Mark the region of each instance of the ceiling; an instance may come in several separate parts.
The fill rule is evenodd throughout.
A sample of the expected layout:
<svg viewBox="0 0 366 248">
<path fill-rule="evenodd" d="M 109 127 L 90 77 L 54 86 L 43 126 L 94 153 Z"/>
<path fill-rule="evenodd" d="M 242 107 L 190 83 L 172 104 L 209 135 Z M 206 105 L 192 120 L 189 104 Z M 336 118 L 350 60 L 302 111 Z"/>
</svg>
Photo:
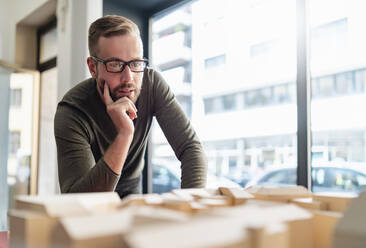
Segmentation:
<svg viewBox="0 0 366 248">
<path fill-rule="evenodd" d="M 153 12 L 158 11 L 183 1 L 184 0 L 103 0 L 116 5 L 123 5 L 127 7 L 133 8 L 135 10 L 145 12 L 145 11 L 149 12 Z"/>
<path fill-rule="evenodd" d="M 55 16 L 57 5 L 57 1 L 55 0 L 51 0 L 49 1 L 48 1 L 40 7 L 40 8 L 33 12 L 18 23 L 18 24 L 22 25 L 38 27 L 43 25 L 51 20 Z"/>
</svg>

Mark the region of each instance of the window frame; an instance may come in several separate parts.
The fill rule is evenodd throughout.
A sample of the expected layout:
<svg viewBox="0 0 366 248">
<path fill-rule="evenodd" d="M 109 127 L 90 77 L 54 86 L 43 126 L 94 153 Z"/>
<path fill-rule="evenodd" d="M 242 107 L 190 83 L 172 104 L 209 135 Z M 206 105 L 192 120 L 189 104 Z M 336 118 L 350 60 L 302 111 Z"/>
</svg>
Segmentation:
<svg viewBox="0 0 366 248">
<path fill-rule="evenodd" d="M 310 72 L 309 49 L 310 40 L 309 39 L 310 29 L 308 20 L 309 2 L 308 0 L 296 0 L 297 38 L 297 78 L 296 82 L 297 88 L 297 184 L 305 187 L 311 190 L 311 137 L 310 122 L 311 112 L 310 114 L 311 106 L 311 88 L 310 79 L 311 77 Z"/>
<path fill-rule="evenodd" d="M 57 19 L 55 15 L 54 17 L 52 17 L 50 21 L 46 24 L 37 29 L 37 58 L 36 56 L 37 61 L 36 62 L 37 66 L 37 70 L 41 73 L 45 71 L 53 68 L 56 67 L 57 63 L 57 55 L 53 57 L 42 63 L 40 63 L 41 39 L 41 37 L 51 30 L 56 28 L 57 30 Z"/>
<path fill-rule="evenodd" d="M 296 33 L 297 51 L 297 76 L 296 80 L 297 112 L 297 184 L 305 187 L 311 190 L 311 138 L 310 113 L 311 93 L 309 57 L 309 48 L 310 42 L 309 38 L 310 30 L 309 23 L 307 19 L 309 6 L 309 0 L 296 0 L 296 17 L 297 35 Z M 151 54 L 152 34 L 152 18 L 167 12 L 173 9 L 178 8 L 187 3 L 193 0 L 181 0 L 162 8 L 158 8 L 154 11 L 150 12 L 150 15 L 147 17 L 149 25 L 149 38 L 148 42 L 149 46 L 149 54 Z M 149 174 L 148 169 L 144 174 L 145 178 L 143 183 L 148 185 L 144 187 L 144 193 L 149 193 L 151 189 L 151 183 L 152 179 L 151 172 L 151 168 Z M 148 146 L 147 151 L 148 151 L 145 157 L 146 161 L 145 168 L 151 166 L 151 150 Z M 149 146 L 151 146 L 153 142 L 149 141 Z"/>
</svg>

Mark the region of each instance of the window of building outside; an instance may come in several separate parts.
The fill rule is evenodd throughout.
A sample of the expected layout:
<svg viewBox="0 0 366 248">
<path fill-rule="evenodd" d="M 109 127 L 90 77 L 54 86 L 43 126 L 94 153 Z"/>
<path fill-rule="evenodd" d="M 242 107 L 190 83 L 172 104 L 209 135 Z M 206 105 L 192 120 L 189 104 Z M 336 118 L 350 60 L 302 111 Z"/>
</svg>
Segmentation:
<svg viewBox="0 0 366 248">
<path fill-rule="evenodd" d="M 9 140 L 9 155 L 14 156 L 20 147 L 21 136 L 21 132 L 19 131 L 10 131 Z"/>
<path fill-rule="evenodd" d="M 11 89 L 11 93 L 10 100 L 11 104 L 9 105 L 12 107 L 18 108 L 21 107 L 22 101 L 22 89 Z"/>
<path fill-rule="evenodd" d="M 209 69 L 221 66 L 224 66 L 226 63 L 226 55 L 224 54 L 225 55 L 221 55 L 210 58 L 205 59 L 205 68 L 206 70 Z"/>
<path fill-rule="evenodd" d="M 296 183 L 296 71 L 296 0 L 262 1 L 241 1 L 229 0 L 223 5 L 221 0 L 196 0 L 167 12 L 152 17 L 152 65 L 161 71 L 192 123 L 204 147 L 208 160 L 208 187 L 227 186 L 232 187 L 245 186 L 250 182 L 259 182 L 258 178 L 274 170 L 282 168 L 293 168 L 294 174 L 288 184 Z M 180 186 L 180 165 L 156 121 L 153 126 L 152 139 L 153 191 L 159 193 L 169 191 Z M 272 183 L 284 183 L 280 175 L 268 180 Z"/>
<path fill-rule="evenodd" d="M 366 40 L 366 35 L 363 31 L 366 18 L 362 10 L 366 5 L 361 1 L 355 1 L 339 0 L 335 1 L 327 0 L 322 1 L 310 0 L 309 4 L 310 44 L 310 66 L 312 81 L 311 120 L 312 144 L 312 169 L 313 191 L 352 192 L 358 193 L 365 188 L 366 168 L 366 118 L 363 114 L 366 101 L 365 83 L 366 79 L 366 51 L 364 47 Z"/>
</svg>

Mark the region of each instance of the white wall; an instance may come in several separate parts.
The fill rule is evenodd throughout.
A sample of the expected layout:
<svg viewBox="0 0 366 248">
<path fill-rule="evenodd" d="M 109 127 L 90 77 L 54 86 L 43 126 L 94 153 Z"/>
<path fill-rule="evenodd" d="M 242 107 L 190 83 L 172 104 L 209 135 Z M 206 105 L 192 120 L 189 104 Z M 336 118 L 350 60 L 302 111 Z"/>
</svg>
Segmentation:
<svg viewBox="0 0 366 248">
<path fill-rule="evenodd" d="M 46 0 L 31 0 L 27 1 L 21 0 L 0 0 L 0 55 L 0 59 L 13 63 L 15 62 L 15 46 L 16 28 L 16 24 L 29 15 L 38 8 L 42 5 L 48 1 Z"/>
<path fill-rule="evenodd" d="M 57 8 L 58 26 L 58 77 L 58 100 L 60 100 L 67 91 L 81 81 L 90 76 L 87 68 L 86 61 L 87 57 L 89 56 L 87 43 L 88 27 L 94 20 L 102 16 L 103 4 L 102 0 L 85 0 L 71 1 L 59 0 Z"/>
<path fill-rule="evenodd" d="M 57 106 L 57 68 L 53 68 L 42 73 L 41 74 L 41 87 L 42 91 L 41 93 L 40 120 L 39 151 L 38 174 L 38 195 L 46 195 L 59 193 L 59 184 L 57 178 L 58 177 L 57 170 L 57 156 L 55 139 L 53 138 L 54 134 L 54 118 Z"/>
<path fill-rule="evenodd" d="M 1 5 L 0 12 L 0 59 L 7 60 L 11 61 L 10 55 L 10 51 L 9 50 L 11 49 L 9 44 L 10 42 L 11 31 L 10 24 L 11 23 L 10 16 L 12 16 L 10 12 L 11 9 L 10 4 L 11 0 L 0 0 L 0 7 Z M 14 34 L 15 37 L 15 31 L 13 34 Z"/>
</svg>

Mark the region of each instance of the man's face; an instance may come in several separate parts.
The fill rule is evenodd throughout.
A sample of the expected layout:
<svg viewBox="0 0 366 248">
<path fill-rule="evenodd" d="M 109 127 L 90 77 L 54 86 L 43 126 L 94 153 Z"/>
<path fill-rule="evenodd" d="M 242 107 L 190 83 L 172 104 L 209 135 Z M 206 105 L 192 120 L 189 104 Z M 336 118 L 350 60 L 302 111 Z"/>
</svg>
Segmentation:
<svg viewBox="0 0 366 248">
<path fill-rule="evenodd" d="M 140 93 L 142 85 L 143 72 L 132 72 L 127 64 L 121 73 L 112 73 L 107 71 L 105 66 L 102 62 L 97 62 L 89 58 L 88 61 L 89 69 L 93 77 L 96 78 L 98 91 L 103 99 L 103 93 L 104 85 L 106 82 L 110 90 L 111 97 L 115 101 L 123 97 L 127 97 L 135 103 Z M 143 51 L 142 46 L 141 39 L 133 34 L 128 34 L 124 35 L 121 35 L 109 37 L 100 37 L 98 44 L 98 52 L 97 56 L 99 59 L 106 60 L 115 59 L 127 62 L 136 59 L 142 59 L 142 55 Z"/>
</svg>

